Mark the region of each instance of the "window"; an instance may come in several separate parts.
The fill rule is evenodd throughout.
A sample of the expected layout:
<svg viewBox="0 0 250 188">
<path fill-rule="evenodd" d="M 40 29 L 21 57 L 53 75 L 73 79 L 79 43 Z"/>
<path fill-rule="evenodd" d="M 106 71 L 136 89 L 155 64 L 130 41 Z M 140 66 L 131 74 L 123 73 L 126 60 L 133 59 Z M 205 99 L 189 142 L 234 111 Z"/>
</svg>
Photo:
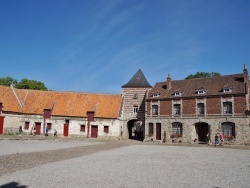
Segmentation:
<svg viewBox="0 0 250 188">
<path fill-rule="evenodd" d="M 205 91 L 203 90 L 198 90 L 197 93 L 200 94 L 205 94 Z"/>
<path fill-rule="evenodd" d="M 52 123 L 47 123 L 47 127 L 49 131 L 50 129 L 51 131 Z"/>
<path fill-rule="evenodd" d="M 180 115 L 181 113 L 181 105 L 179 104 L 174 104 L 174 115 Z"/>
<path fill-rule="evenodd" d="M 148 135 L 149 137 L 153 136 L 153 123 L 149 123 Z"/>
<path fill-rule="evenodd" d="M 225 88 L 224 87 L 223 92 L 231 92 L 231 89 L 229 88 Z"/>
<path fill-rule="evenodd" d="M 172 123 L 172 135 L 173 139 L 175 137 L 179 138 L 177 137 L 182 137 L 182 123 L 177 122 L 173 122 L 175 123 Z"/>
<path fill-rule="evenodd" d="M 29 129 L 29 122 L 25 122 L 25 124 L 24 129 L 27 130 Z"/>
<path fill-rule="evenodd" d="M 152 105 L 152 115 L 158 115 L 158 105 Z"/>
<path fill-rule="evenodd" d="M 80 125 L 80 132 L 85 132 L 85 125 Z"/>
<path fill-rule="evenodd" d="M 109 126 L 104 126 L 104 133 L 108 133 L 109 131 Z"/>
<path fill-rule="evenodd" d="M 158 93 L 153 93 L 152 96 L 153 98 L 158 97 L 159 97 L 161 93 L 157 92 Z"/>
<path fill-rule="evenodd" d="M 133 99 L 137 99 L 138 97 L 137 93 L 136 92 L 133 96 Z"/>
<path fill-rule="evenodd" d="M 232 102 L 223 102 L 223 113 L 226 114 L 232 114 Z"/>
<path fill-rule="evenodd" d="M 175 92 L 174 95 L 176 96 L 180 96 L 182 94 L 179 92 Z"/>
<path fill-rule="evenodd" d="M 222 123 L 222 133 L 224 137 L 224 138 L 229 139 L 234 139 L 235 137 L 235 124 L 230 122 L 224 122 L 226 123 Z"/>
<path fill-rule="evenodd" d="M 69 119 L 65 119 L 65 123 L 68 124 L 69 124 Z"/>
<path fill-rule="evenodd" d="M 133 113 L 137 113 L 138 111 L 138 106 L 136 104 L 133 108 Z"/>
<path fill-rule="evenodd" d="M 198 103 L 197 106 L 197 113 L 200 114 L 204 114 L 204 103 Z"/>
</svg>

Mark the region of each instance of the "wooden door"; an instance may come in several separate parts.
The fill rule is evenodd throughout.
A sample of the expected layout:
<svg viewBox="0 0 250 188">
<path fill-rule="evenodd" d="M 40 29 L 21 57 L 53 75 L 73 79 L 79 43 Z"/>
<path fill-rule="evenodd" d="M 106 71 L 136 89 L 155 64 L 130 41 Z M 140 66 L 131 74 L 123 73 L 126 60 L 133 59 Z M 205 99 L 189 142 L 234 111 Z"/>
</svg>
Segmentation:
<svg viewBox="0 0 250 188">
<path fill-rule="evenodd" d="M 96 125 L 92 125 L 91 128 L 91 137 L 93 138 L 97 138 L 98 136 L 98 126 Z"/>
<path fill-rule="evenodd" d="M 40 135 L 41 133 L 41 123 L 40 122 L 36 122 L 35 125 L 35 133 L 36 135 Z"/>
<path fill-rule="evenodd" d="M 5 117 L 4 116 L 0 116 L 0 134 L 3 134 L 3 130 L 4 120 Z"/>
<path fill-rule="evenodd" d="M 65 123 L 64 126 L 63 136 L 68 136 L 69 124 Z"/>
<path fill-rule="evenodd" d="M 156 123 L 156 140 L 161 140 L 161 124 L 160 123 Z"/>
</svg>

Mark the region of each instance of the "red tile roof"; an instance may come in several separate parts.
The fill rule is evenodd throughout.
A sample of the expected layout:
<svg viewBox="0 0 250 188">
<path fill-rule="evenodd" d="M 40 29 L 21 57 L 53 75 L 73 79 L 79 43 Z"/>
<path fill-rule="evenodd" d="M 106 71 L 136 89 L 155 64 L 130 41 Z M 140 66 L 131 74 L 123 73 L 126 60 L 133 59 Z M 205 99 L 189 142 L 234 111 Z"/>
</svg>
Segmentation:
<svg viewBox="0 0 250 188">
<path fill-rule="evenodd" d="M 31 114 L 43 114 L 43 109 L 51 109 L 53 106 L 52 116 L 67 116 L 82 117 L 86 117 L 87 111 L 95 111 L 95 117 L 106 118 L 117 118 L 120 108 L 122 96 L 118 94 L 97 94 L 91 93 L 69 92 L 43 91 L 34 90 L 30 90 L 14 89 L 15 92 L 21 104 L 23 104 L 23 109 L 19 104 L 11 87 L 4 86 L 0 86 L 0 100 L 3 104 L 3 111 L 7 111 L 20 113 Z"/>
</svg>

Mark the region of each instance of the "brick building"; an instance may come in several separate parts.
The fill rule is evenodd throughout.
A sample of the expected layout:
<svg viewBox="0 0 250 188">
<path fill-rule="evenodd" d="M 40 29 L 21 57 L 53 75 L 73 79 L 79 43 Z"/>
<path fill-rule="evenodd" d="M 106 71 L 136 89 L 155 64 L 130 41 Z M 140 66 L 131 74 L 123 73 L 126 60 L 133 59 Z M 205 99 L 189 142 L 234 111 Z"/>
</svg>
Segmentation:
<svg viewBox="0 0 250 188">
<path fill-rule="evenodd" d="M 152 87 L 140 69 L 135 74 L 126 84 L 122 86 L 122 94 L 98 94 L 78 92 L 39 91 L 13 88 L 12 86 L 0 86 L 0 134 L 14 133 L 18 131 L 18 127 L 21 126 L 26 134 L 44 134 L 45 127 L 49 127 L 49 133 L 53 133 L 53 129 L 57 129 L 59 135 L 64 136 L 101 137 L 129 139 L 150 140 L 158 140 L 162 142 L 170 142 L 205 143 L 208 132 L 211 136 L 212 141 L 216 133 L 222 133 L 226 141 L 241 144 L 250 144 L 249 101 L 249 86 L 248 71 L 245 65 L 242 73 L 208 78 L 204 78 L 181 80 L 172 80 L 170 74 L 164 82 L 158 82 Z"/>
<path fill-rule="evenodd" d="M 216 133 L 221 133 L 224 135 L 226 142 L 234 142 L 243 144 L 250 143 L 249 105 L 249 89 L 248 70 L 244 65 L 243 73 L 216 77 L 180 80 L 172 80 L 169 74 L 166 81 L 156 83 L 154 87 L 147 92 L 146 98 L 145 139 L 152 139 L 161 140 L 167 142 L 194 142 L 205 143 L 208 132 L 211 135 L 212 142 Z"/>
</svg>

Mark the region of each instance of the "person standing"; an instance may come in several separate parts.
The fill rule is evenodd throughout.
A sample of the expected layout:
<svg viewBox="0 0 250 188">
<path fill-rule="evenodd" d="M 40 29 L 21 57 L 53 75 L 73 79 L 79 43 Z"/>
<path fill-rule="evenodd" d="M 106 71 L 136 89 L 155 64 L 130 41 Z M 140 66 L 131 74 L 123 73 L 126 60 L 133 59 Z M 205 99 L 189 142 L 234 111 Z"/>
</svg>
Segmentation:
<svg viewBox="0 0 250 188">
<path fill-rule="evenodd" d="M 216 146 L 217 145 L 219 144 L 219 136 L 217 132 L 215 135 L 215 148 Z"/>
<path fill-rule="evenodd" d="M 45 134 L 45 136 L 48 136 L 48 133 L 49 129 L 50 128 L 46 127 Z"/>
<path fill-rule="evenodd" d="M 220 146 L 223 146 L 224 138 L 222 133 L 220 133 Z"/>
<path fill-rule="evenodd" d="M 55 128 L 54 133 L 54 137 L 57 137 L 57 130 Z"/>
<path fill-rule="evenodd" d="M 211 145 L 211 143 L 210 136 L 209 131 L 206 136 L 207 136 L 207 145 Z"/>
</svg>

